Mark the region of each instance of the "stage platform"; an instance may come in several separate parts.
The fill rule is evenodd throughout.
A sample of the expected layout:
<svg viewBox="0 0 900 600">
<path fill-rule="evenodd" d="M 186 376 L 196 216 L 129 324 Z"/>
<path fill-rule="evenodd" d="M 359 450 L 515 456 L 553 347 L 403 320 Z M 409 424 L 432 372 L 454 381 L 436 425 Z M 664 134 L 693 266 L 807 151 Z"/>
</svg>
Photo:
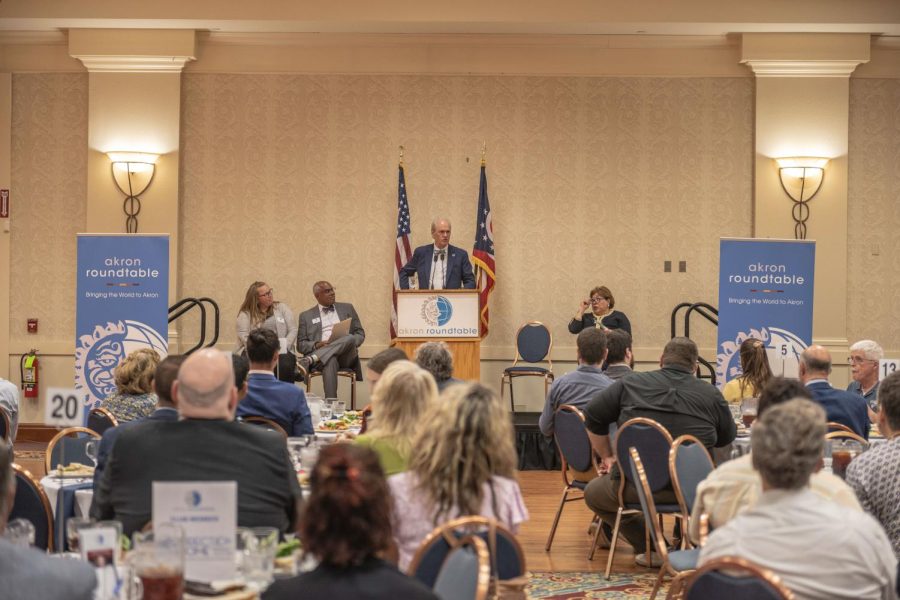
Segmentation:
<svg viewBox="0 0 900 600">
<path fill-rule="evenodd" d="M 515 436 L 519 470 L 561 470 L 561 463 L 555 443 L 552 438 L 546 438 L 539 430 L 538 423 L 540 412 L 516 412 L 514 416 Z"/>
</svg>

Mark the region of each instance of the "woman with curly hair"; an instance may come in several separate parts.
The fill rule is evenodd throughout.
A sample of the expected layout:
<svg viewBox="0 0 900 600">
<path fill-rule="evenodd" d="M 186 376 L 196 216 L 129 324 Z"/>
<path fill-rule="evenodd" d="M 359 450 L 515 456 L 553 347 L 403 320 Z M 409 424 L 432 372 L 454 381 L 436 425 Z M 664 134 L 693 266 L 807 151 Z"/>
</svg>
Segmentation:
<svg viewBox="0 0 900 600">
<path fill-rule="evenodd" d="M 722 390 L 722 394 L 729 403 L 739 403 L 745 398 L 757 397 L 772 377 L 772 373 L 769 364 L 764 343 L 760 340 L 752 337 L 744 340 L 740 346 L 739 353 L 742 375 L 726 383 Z"/>
<path fill-rule="evenodd" d="M 373 391 L 372 398 L 372 415 L 367 421 L 367 431 L 356 438 L 357 443 L 370 447 L 378 454 L 384 472 L 388 476 L 406 471 L 415 432 L 422 428 L 424 414 L 437 400 L 438 395 L 435 381 L 431 374 L 414 363 L 404 360 L 392 363 L 384 370 Z"/>
<path fill-rule="evenodd" d="M 436 596 L 422 583 L 403 574 L 383 559 L 392 547 L 390 511 L 391 496 L 376 454 L 367 448 L 352 444 L 337 443 L 323 448 L 310 477 L 311 491 L 301 516 L 299 533 L 303 550 L 319 562 L 316 569 L 293 578 L 276 581 L 263 595 L 263 600 L 294 600 L 332 598 L 437 600 Z"/>
<path fill-rule="evenodd" d="M 394 536 L 399 552 L 399 567 L 405 571 L 419 543 L 437 526 L 460 516 L 479 515 L 496 519 L 515 533 L 528 516 L 518 483 L 515 479 L 516 456 L 511 418 L 493 391 L 478 383 L 457 384 L 448 388 L 426 418 L 427 427 L 421 427 L 413 441 L 413 450 L 408 471 L 389 478 L 388 482 L 394 498 L 393 516 Z"/>
<path fill-rule="evenodd" d="M 151 415 L 156 409 L 157 397 L 153 390 L 153 383 L 157 367 L 160 361 L 160 355 L 153 349 L 145 348 L 131 352 L 114 370 L 114 377 L 117 388 L 117 392 L 101 401 L 100 407 L 108 409 L 120 423 L 137 420 Z"/>
<path fill-rule="evenodd" d="M 279 354 L 278 371 L 278 378 L 282 381 L 294 383 L 296 368 L 296 358 L 291 351 L 295 345 L 298 329 L 298 325 L 291 310 L 285 303 L 274 300 L 274 291 L 266 282 L 256 281 L 249 286 L 236 320 L 237 344 L 235 353 L 244 354 L 249 332 L 254 329 L 263 328 L 272 330 L 284 342 L 283 353 Z"/>
</svg>

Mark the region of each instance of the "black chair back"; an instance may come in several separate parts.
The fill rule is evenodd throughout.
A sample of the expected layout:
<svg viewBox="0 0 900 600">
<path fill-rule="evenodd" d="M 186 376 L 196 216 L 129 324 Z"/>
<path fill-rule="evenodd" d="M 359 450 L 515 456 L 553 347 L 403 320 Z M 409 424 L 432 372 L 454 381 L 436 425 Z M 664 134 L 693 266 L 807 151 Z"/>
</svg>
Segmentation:
<svg viewBox="0 0 900 600">
<path fill-rule="evenodd" d="M 16 481 L 16 491 L 12 509 L 8 519 L 25 518 L 35 526 L 35 547 L 47 551 L 53 551 L 53 514 L 47 496 L 37 480 L 29 472 L 18 465 L 12 464 Z"/>
<path fill-rule="evenodd" d="M 628 421 L 618 430 L 615 443 L 617 462 L 624 478 L 636 485 L 633 479 L 630 464 L 629 448 L 635 447 L 641 456 L 648 481 L 652 493 L 669 487 L 671 483 L 668 461 L 672 440 L 667 431 L 654 421 L 643 418 L 636 418 Z"/>
<path fill-rule="evenodd" d="M 564 462 L 563 469 L 568 466 L 578 471 L 587 471 L 593 468 L 592 451 L 591 445 L 581 412 L 575 407 L 568 405 L 561 405 L 555 413 L 554 428 L 556 443 Z"/>
<path fill-rule="evenodd" d="M 683 598 L 687 600 L 704 600 L 712 598 L 726 598 L 730 600 L 794 600 L 794 595 L 775 574 L 745 559 L 734 557 L 723 557 L 708 562 L 698 569 L 688 582 Z"/>
<path fill-rule="evenodd" d="M 112 413 L 107 409 L 98 407 L 91 410 L 88 417 L 87 424 L 87 428 L 92 430 L 102 436 L 105 431 L 111 428 L 118 426 L 118 421 Z"/>
<path fill-rule="evenodd" d="M 686 515 L 690 515 L 696 496 L 698 484 L 705 479 L 714 468 L 713 461 L 705 447 L 696 437 L 689 435 L 682 435 L 674 441 L 670 454 L 670 473 L 679 502 L 684 504 L 683 509 Z"/>
<path fill-rule="evenodd" d="M 521 328 L 517 335 L 516 343 L 519 356 L 526 362 L 533 363 L 542 362 L 549 353 L 552 345 L 552 338 L 549 329 L 543 324 L 536 322 L 529 322 Z"/>
</svg>

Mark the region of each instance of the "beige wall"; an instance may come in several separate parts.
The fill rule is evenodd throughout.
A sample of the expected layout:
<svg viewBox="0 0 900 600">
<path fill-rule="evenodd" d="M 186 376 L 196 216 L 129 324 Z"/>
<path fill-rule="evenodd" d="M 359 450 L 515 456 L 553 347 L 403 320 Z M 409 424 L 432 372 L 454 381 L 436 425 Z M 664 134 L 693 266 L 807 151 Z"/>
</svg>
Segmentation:
<svg viewBox="0 0 900 600">
<path fill-rule="evenodd" d="M 543 319 L 554 331 L 557 361 L 575 354 L 565 325 L 579 299 L 593 283 L 607 283 L 634 324 L 639 357 L 649 367 L 667 338 L 671 306 L 684 299 L 715 301 L 718 237 L 752 235 L 754 81 L 749 76 L 716 78 L 378 75 L 263 75 L 191 72 L 183 75 L 179 232 L 182 295 L 203 293 L 219 300 L 223 309 L 223 347 L 231 347 L 234 314 L 249 282 L 265 278 L 297 313 L 313 303 L 309 287 L 319 277 L 331 278 L 341 299 L 355 302 L 369 334 L 364 357 L 386 345 L 392 237 L 396 207 L 397 146 L 404 143 L 415 243 L 426 243 L 429 219 L 440 212 L 454 220 L 454 243 L 471 248 L 481 143 L 487 141 L 490 197 L 495 212 L 499 282 L 492 306 L 492 332 L 483 345 L 485 381 L 497 382 L 501 365 L 512 358 L 512 340 L 516 327 L 527 318 Z M 43 382 L 71 385 L 75 282 L 75 233 L 85 229 L 88 167 L 88 75 L 29 73 L 12 75 L 11 182 L 14 191 L 9 288 L 9 374 L 17 381 L 19 354 L 35 346 L 43 352 Z M 897 325 L 888 300 L 897 293 L 897 165 L 900 161 L 900 80 L 853 78 L 850 85 L 848 288 L 817 296 L 816 303 L 829 303 L 829 293 L 848 294 L 848 338 L 875 337 L 895 356 L 900 355 Z M 688 260 L 687 274 L 663 274 L 662 260 Z M 714 344 L 714 332 L 699 325 L 695 334 L 706 349 Z M 26 317 L 40 317 L 41 331 L 36 337 L 24 333 Z M 522 398 L 535 410 L 541 401 L 534 389 Z M 36 407 L 23 407 L 23 421 L 36 419 Z"/>
</svg>

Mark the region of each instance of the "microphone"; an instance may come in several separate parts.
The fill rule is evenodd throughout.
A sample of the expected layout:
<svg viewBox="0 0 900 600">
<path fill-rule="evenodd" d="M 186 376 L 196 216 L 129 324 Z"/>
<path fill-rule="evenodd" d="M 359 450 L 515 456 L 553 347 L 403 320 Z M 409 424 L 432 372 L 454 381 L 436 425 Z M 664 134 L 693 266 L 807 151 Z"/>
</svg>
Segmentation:
<svg viewBox="0 0 900 600">
<path fill-rule="evenodd" d="M 446 287 L 446 274 L 445 255 L 445 251 L 441 249 L 440 256 L 442 271 L 442 287 Z"/>
<path fill-rule="evenodd" d="M 429 286 L 429 289 L 433 289 L 433 281 L 437 263 L 438 259 L 438 254 L 436 253 L 433 258 L 433 266 L 431 270 Z"/>
</svg>

